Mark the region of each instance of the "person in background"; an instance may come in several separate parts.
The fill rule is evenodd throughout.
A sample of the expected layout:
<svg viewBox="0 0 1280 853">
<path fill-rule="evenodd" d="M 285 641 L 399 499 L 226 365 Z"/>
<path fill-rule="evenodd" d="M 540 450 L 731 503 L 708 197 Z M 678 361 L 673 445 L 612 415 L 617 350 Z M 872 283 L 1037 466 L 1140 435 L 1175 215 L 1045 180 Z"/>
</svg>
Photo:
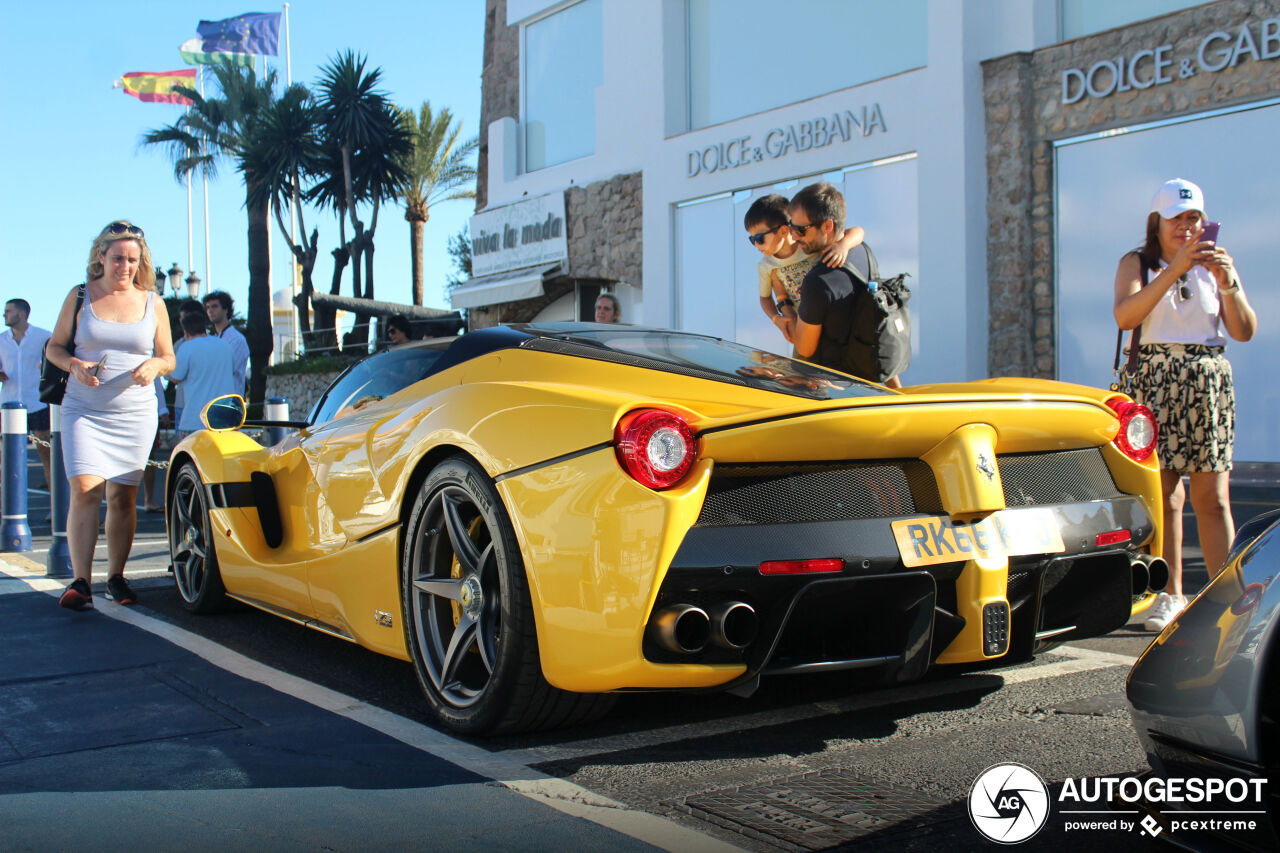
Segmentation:
<svg viewBox="0 0 1280 853">
<path fill-rule="evenodd" d="M 1245 343 L 1255 335 L 1258 320 L 1247 299 L 1232 258 L 1219 243 L 1202 240 L 1206 218 L 1202 189 L 1190 181 L 1175 179 L 1163 184 L 1152 199 L 1143 246 L 1121 257 L 1114 282 L 1114 318 L 1122 331 L 1141 326 L 1136 371 L 1126 375 L 1127 394 L 1153 411 L 1158 421 L 1157 453 L 1161 471 L 1164 526 L 1163 555 L 1170 568 L 1169 592 L 1161 592 L 1143 624 L 1147 631 L 1160 631 L 1179 614 L 1187 602 L 1182 583 L 1182 514 L 1186 496 L 1181 478 L 1186 474 L 1206 566 L 1211 578 L 1223 569 L 1235 529 L 1228 498 L 1235 427 L 1234 392 L 1231 367 L 1224 354 L 1226 336 Z"/>
<path fill-rule="evenodd" d="M 855 298 L 854 275 L 843 268 L 815 266 L 805 276 L 801 285 L 801 302 L 797 319 L 785 321 L 787 338 L 794 344 L 798 356 L 818 364 L 855 375 L 847 365 L 850 336 L 852 332 Z M 806 252 L 817 253 L 844 238 L 846 207 L 843 195 L 830 183 L 820 182 L 804 187 L 792 200 L 789 207 L 791 226 L 800 247 Z M 886 378 L 883 384 L 891 388 L 902 388 L 899 376 Z"/>
<path fill-rule="evenodd" d="M 26 408 L 28 432 L 46 443 L 35 443 L 44 472 L 46 488 L 50 482 L 50 411 L 47 405 L 39 399 L 39 387 L 42 357 L 51 332 L 29 324 L 30 305 L 25 299 L 15 298 L 7 301 L 4 310 L 4 322 L 8 328 L 0 337 L 0 402 L 21 401 Z"/>
<path fill-rule="evenodd" d="M 387 342 L 391 345 L 399 345 L 413 340 L 413 333 L 412 326 L 406 317 L 400 314 L 388 316 L 385 322 Z"/>
<path fill-rule="evenodd" d="M 771 194 L 755 199 L 743 218 L 749 241 L 763 256 L 757 264 L 760 305 L 765 314 L 786 337 L 789 327 L 788 322 L 796 319 L 800 301 L 800 287 L 805 275 L 817 264 L 818 254 L 807 251 L 798 244 L 791 228 L 788 212 L 789 201 L 781 194 Z M 864 240 L 864 229 L 856 226 L 845 230 L 839 240 L 823 247 L 820 259 L 829 267 L 838 268 L 845 263 L 849 251 Z"/>
<path fill-rule="evenodd" d="M 620 323 L 622 314 L 619 301 L 613 293 L 602 292 L 598 297 L 594 305 L 594 320 L 598 323 Z"/>
<path fill-rule="evenodd" d="M 174 388 L 174 404 L 172 416 L 172 425 L 168 428 L 175 428 L 177 423 L 181 418 L 185 400 L 184 390 L 180 383 L 176 384 L 171 383 Z M 194 299 L 186 299 L 179 305 L 179 325 L 181 329 L 182 317 L 187 314 L 195 314 L 205 319 L 206 313 L 202 303 Z M 185 332 L 183 336 L 174 342 L 174 352 L 176 357 L 185 338 Z"/>
<path fill-rule="evenodd" d="M 60 606 L 75 610 L 92 609 L 91 573 L 99 525 L 99 510 L 105 496 L 107 507 L 105 527 L 108 553 L 107 598 L 121 604 L 133 604 L 138 597 L 123 576 L 136 528 L 138 489 L 158 424 L 154 384 L 156 377 L 170 372 L 175 367 L 168 318 L 156 321 L 164 303 L 154 291 L 155 269 L 142 229 L 122 219 L 106 226 L 92 242 L 72 355 L 68 350 L 80 286 L 68 292 L 46 350 L 46 359 L 69 374 L 62 406 L 62 448 L 70 489 L 67 538 L 75 578 L 60 597 Z"/>
<path fill-rule="evenodd" d="M 162 462 L 167 456 L 170 447 L 164 439 L 164 431 L 173 429 L 173 420 L 166 402 L 162 380 L 157 376 L 154 385 L 157 403 L 158 427 L 148 462 Z M 143 471 L 142 486 L 144 511 L 150 513 L 163 511 L 163 505 L 155 501 L 156 467 L 148 463 Z"/>
<path fill-rule="evenodd" d="M 203 315 L 183 314 L 181 320 L 184 332 L 183 344 L 177 356 L 175 368 L 169 377 L 171 382 L 178 383 L 184 388 L 185 403 L 181 420 L 177 424 L 178 440 L 202 428 L 201 414 L 208 403 L 217 397 L 239 392 L 234 390 L 234 357 L 230 346 L 225 339 L 208 335 Z"/>
<path fill-rule="evenodd" d="M 208 318 L 214 329 L 214 336 L 222 338 L 230 345 L 233 355 L 233 391 L 228 393 L 245 394 L 246 367 L 250 356 L 248 344 L 243 334 L 230 323 L 234 313 L 232 297 L 224 291 L 214 291 L 205 296 L 203 302 Z"/>
</svg>

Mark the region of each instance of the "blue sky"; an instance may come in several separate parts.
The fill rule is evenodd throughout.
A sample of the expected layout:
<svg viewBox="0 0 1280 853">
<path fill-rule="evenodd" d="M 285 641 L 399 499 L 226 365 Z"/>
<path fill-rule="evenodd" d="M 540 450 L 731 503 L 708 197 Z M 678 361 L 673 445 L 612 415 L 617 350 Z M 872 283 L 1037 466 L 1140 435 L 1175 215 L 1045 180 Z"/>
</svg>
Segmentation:
<svg viewBox="0 0 1280 853">
<path fill-rule="evenodd" d="M 124 217 L 144 228 L 156 263 L 167 269 L 175 262 L 188 271 L 187 196 L 162 148 L 140 148 L 142 132 L 174 122 L 182 106 L 141 102 L 112 87 L 113 81 L 129 71 L 164 71 L 184 68 L 177 46 L 194 35 L 199 19 L 217 20 L 248 12 L 283 11 L 283 6 L 224 0 L 184 3 L 63 1 L 9 4 L 0 33 L 0 108 L 4 129 L 0 136 L 0 219 L 10 249 L 21 248 L 25 264 L 11 266 L 0 287 L 0 300 L 21 296 L 33 304 L 31 323 L 50 329 L 66 291 L 83 280 L 91 240 L 106 223 Z M 314 85 L 322 65 L 348 47 L 368 57 L 370 67 L 382 67 L 382 87 L 398 105 L 417 110 L 424 100 L 451 110 L 468 138 L 479 133 L 484 4 L 478 1 L 402 0 L 354 3 L 331 0 L 293 0 L 288 7 L 293 81 Z M 200 185 L 193 181 L 192 206 L 195 271 L 234 297 L 238 314 L 247 310 L 246 225 L 243 182 L 231 163 L 224 163 L 209 187 L 210 269 L 206 275 Z M 411 303 L 409 232 L 400 204 L 382 206 L 376 240 L 375 297 L 391 301 Z M 443 284 L 453 269 L 445 247 L 474 211 L 472 201 L 459 199 L 433 208 L 424 232 L 425 304 L 448 308 Z M 339 227 L 331 214 L 308 213 L 307 226 L 320 228 L 320 251 L 314 278 L 317 288 L 328 290 Z M 273 222 L 273 289 L 289 286 L 287 250 Z M 284 34 L 282 26 L 280 56 L 266 61 L 285 77 Z M 351 295 L 350 267 L 341 292 Z"/>
</svg>

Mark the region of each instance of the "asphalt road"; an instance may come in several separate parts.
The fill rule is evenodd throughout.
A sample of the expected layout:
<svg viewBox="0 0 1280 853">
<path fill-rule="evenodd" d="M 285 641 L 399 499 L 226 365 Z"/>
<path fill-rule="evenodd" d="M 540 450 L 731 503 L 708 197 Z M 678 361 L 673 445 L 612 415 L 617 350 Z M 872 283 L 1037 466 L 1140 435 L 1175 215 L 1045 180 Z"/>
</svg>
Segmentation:
<svg viewBox="0 0 1280 853">
<path fill-rule="evenodd" d="M 390 715 L 420 736 L 432 755 L 472 755 L 472 768 L 504 768 L 497 781 L 517 787 L 524 773 L 543 774 L 620 805 L 599 819 L 607 823 L 626 812 L 655 816 L 708 839 L 750 851 L 979 849 L 988 846 L 971 823 L 966 800 L 977 776 L 991 765 L 1016 762 L 1033 769 L 1054 789 L 1068 779 L 1137 774 L 1147 767 L 1124 702 L 1124 679 L 1131 664 L 1153 637 L 1131 626 L 1105 637 L 1061 647 L 1017 668 L 965 671 L 938 669 L 922 682 L 896 687 L 865 685 L 845 674 L 770 678 L 750 699 L 718 694 L 626 694 L 611 714 L 593 726 L 536 735 L 478 740 L 457 739 L 432 730 L 410 666 L 237 604 L 219 615 L 195 616 L 182 609 L 169 577 L 162 517 L 142 515 L 129 571 L 142 598 L 134 611 L 148 631 L 172 626 L 283 674 L 350 698 L 353 708 Z M 1040 833 L 1020 847 L 1029 850 L 1149 850 L 1163 847 L 1133 828 L 1067 829 L 1068 820 L 1133 820 L 1124 814 L 1068 815 L 1054 812 Z M 1236 489 L 1238 522 L 1277 504 L 1280 490 L 1264 484 Z M 1193 546 L 1188 548 L 1188 582 L 1202 584 L 1205 574 Z M 42 566 L 48 534 L 35 524 L 37 550 L 27 556 Z"/>
</svg>

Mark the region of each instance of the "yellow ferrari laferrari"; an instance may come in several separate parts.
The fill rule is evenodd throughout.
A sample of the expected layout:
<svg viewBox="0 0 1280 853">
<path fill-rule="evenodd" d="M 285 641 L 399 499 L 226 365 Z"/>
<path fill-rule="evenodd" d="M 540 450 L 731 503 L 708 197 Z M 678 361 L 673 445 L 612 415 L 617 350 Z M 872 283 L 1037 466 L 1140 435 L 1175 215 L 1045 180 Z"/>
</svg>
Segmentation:
<svg viewBox="0 0 1280 853">
<path fill-rule="evenodd" d="M 360 361 L 333 382 L 304 422 L 247 422 L 240 397 L 216 399 L 204 412 L 207 425 L 174 448 L 167 482 L 168 532 L 177 588 L 187 609 L 209 612 L 230 598 L 412 663 L 438 723 L 472 735 L 562 726 L 599 717 L 618 691 L 726 689 L 749 695 L 761 677 L 850 669 L 890 683 L 917 679 L 934 665 L 1022 661 L 1055 643 L 1106 633 L 1126 623 L 1135 600 L 1164 585 L 1154 417 L 1122 394 L 1044 380 L 1003 379 L 892 390 L 806 363 L 711 337 L 634 326 L 565 323 L 501 326 L 446 340 L 407 344 Z M 267 447 L 241 430 L 246 425 L 272 428 L 275 442 Z"/>
</svg>

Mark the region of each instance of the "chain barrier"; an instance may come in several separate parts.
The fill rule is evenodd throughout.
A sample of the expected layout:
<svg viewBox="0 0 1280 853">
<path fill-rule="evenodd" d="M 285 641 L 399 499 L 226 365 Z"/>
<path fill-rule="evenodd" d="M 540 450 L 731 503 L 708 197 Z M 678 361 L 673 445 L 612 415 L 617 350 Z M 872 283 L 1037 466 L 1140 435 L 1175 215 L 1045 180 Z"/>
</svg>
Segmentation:
<svg viewBox="0 0 1280 853">
<path fill-rule="evenodd" d="M 158 433 L 160 445 L 171 449 L 176 444 L 178 439 L 177 430 L 167 430 L 161 429 Z M 244 434 L 261 444 L 266 433 L 265 429 L 247 429 L 241 430 Z M 157 460 L 147 459 L 146 466 L 161 470 L 167 470 L 170 466 L 168 460 Z M 35 444 L 53 451 L 51 442 L 40 438 L 29 432 L 28 439 Z"/>
</svg>

